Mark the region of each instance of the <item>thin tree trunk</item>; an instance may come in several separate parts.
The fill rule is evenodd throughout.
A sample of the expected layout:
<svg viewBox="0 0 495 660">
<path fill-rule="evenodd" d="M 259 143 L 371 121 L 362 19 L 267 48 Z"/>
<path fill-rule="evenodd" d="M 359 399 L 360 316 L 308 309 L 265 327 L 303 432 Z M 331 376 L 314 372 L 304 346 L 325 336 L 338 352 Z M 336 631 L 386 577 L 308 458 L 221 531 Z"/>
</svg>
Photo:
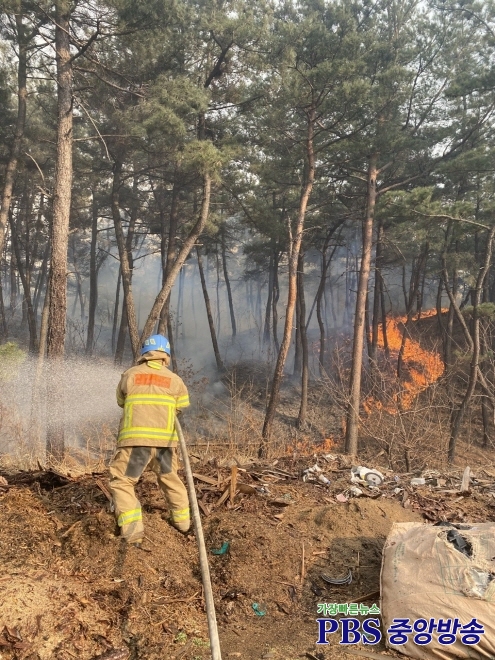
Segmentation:
<svg viewBox="0 0 495 660">
<path fill-rule="evenodd" d="M 176 315 L 175 322 L 175 334 L 177 338 L 179 335 L 179 327 L 182 322 L 183 314 L 183 306 L 184 280 L 185 272 L 182 267 L 179 272 L 179 287 L 177 305 Z M 218 288 L 217 293 L 218 295 Z"/>
<path fill-rule="evenodd" d="M 89 299 L 88 322 L 86 348 L 86 355 L 91 356 L 94 349 L 94 332 L 98 293 L 98 272 L 96 260 L 98 229 L 98 208 L 96 192 L 96 186 L 94 186 L 92 192 L 92 219 L 91 234 L 90 257 L 90 288 Z"/>
<path fill-rule="evenodd" d="M 11 317 L 13 318 L 15 314 L 17 305 L 17 295 L 18 291 L 17 284 L 17 265 L 15 257 L 15 252 L 11 253 L 10 268 L 10 299 L 9 303 L 10 313 Z"/>
<path fill-rule="evenodd" d="M 472 318 L 472 354 L 470 366 L 468 386 L 462 401 L 452 420 L 451 431 L 449 440 L 448 459 L 449 463 L 454 462 L 457 440 L 460 432 L 461 424 L 474 392 L 480 373 L 479 359 L 480 355 L 480 320 L 478 314 L 478 308 L 480 304 L 485 279 L 490 267 L 495 231 L 495 225 L 491 228 L 487 241 L 484 263 L 479 273 L 474 291 Z"/>
<path fill-rule="evenodd" d="M 421 284 L 417 296 L 417 304 L 416 308 L 417 318 L 419 320 L 423 311 L 424 295 L 426 281 L 428 253 L 424 262 L 422 275 L 421 280 Z"/>
<path fill-rule="evenodd" d="M 324 367 L 326 347 L 326 329 L 325 325 L 326 315 L 326 308 L 325 311 L 325 318 L 322 312 L 322 302 L 324 302 L 324 295 L 326 288 L 326 283 L 331 261 L 337 249 L 337 245 L 335 245 L 328 259 L 326 257 L 329 242 L 334 230 L 327 235 L 322 252 L 322 261 L 320 281 L 315 299 L 316 303 L 316 312 L 320 335 L 319 362 L 319 373 L 322 378 L 324 374 Z M 335 317 L 333 322 L 336 323 Z"/>
<path fill-rule="evenodd" d="M 326 345 L 326 339 L 325 326 L 322 314 L 322 303 L 326 280 L 327 275 L 328 265 L 326 258 L 326 248 L 329 246 L 324 246 L 322 253 L 321 273 L 320 280 L 316 296 L 316 313 L 320 336 L 319 357 L 318 356 L 320 378 L 324 376 L 324 365 Z"/>
<path fill-rule="evenodd" d="M 45 286 L 45 281 L 47 280 L 48 266 L 48 261 L 50 254 L 50 241 L 48 240 L 46 245 L 41 268 L 37 279 L 34 298 L 34 313 L 37 318 L 39 304 L 42 292 Z M 48 288 L 48 283 L 46 285 Z"/>
<path fill-rule="evenodd" d="M 279 262 L 279 254 L 275 249 L 274 254 L 273 277 L 272 313 L 272 328 L 275 350 L 278 352 L 280 348 L 278 337 L 278 317 L 277 306 L 280 295 L 278 272 Z"/>
<path fill-rule="evenodd" d="M 220 269 L 218 251 L 218 245 L 216 245 L 215 257 L 216 283 L 216 316 L 217 332 L 220 336 L 221 332 L 221 321 L 220 298 L 219 292 L 220 282 Z"/>
<path fill-rule="evenodd" d="M 381 284 L 382 273 L 381 275 L 384 230 L 382 221 L 380 219 L 377 229 L 377 236 L 375 260 L 375 274 L 374 283 L 373 304 L 372 327 L 372 332 L 371 343 L 369 353 L 369 358 L 372 365 L 377 365 L 377 354 L 379 327 L 380 322 Z"/>
<path fill-rule="evenodd" d="M 49 294 L 50 296 L 49 287 L 49 283 L 46 289 L 41 319 L 40 330 L 39 351 L 38 355 L 42 362 L 46 354 L 47 348 L 48 327 L 49 309 Z"/>
<path fill-rule="evenodd" d="M 38 342 L 36 320 L 32 303 L 30 288 L 25 269 L 22 261 L 16 224 L 12 213 L 9 213 L 10 217 L 11 237 L 14 250 L 24 293 L 24 298 L 26 305 L 30 340 L 29 345 L 29 351 L 35 354 L 38 350 Z"/>
<path fill-rule="evenodd" d="M 162 228 L 161 247 L 162 269 L 162 286 L 164 285 L 172 268 L 174 259 L 176 255 L 177 243 L 178 211 L 179 191 L 178 182 L 174 180 L 171 202 L 168 227 L 168 238 L 165 229 L 165 214 L 162 215 Z M 172 327 L 169 322 L 170 306 L 170 292 L 160 314 L 160 319 L 158 327 L 158 334 L 165 334 L 165 330 Z M 171 331 L 168 331 L 169 336 Z"/>
<path fill-rule="evenodd" d="M 175 373 L 178 373 L 178 366 L 176 352 L 175 347 L 174 334 L 172 326 L 172 320 L 169 314 L 167 317 L 167 324 L 168 339 L 170 343 L 171 355 L 171 360 L 172 368 Z"/>
<path fill-rule="evenodd" d="M 450 304 L 447 317 L 445 351 L 445 363 L 447 370 L 452 370 L 454 361 L 453 358 L 453 346 L 454 324 L 454 307 Z M 454 267 L 453 274 L 452 292 L 455 299 L 457 293 L 457 269 Z"/>
<path fill-rule="evenodd" d="M 261 284 L 258 280 L 257 285 L 256 310 L 255 311 L 256 317 L 256 321 L 258 325 L 259 328 L 261 329 L 262 318 L 261 303 L 262 302 L 261 297 Z"/>
<path fill-rule="evenodd" d="M 8 329 L 6 319 L 3 294 L 2 276 L 0 270 L 0 341 L 6 341 L 8 337 Z"/>
<path fill-rule="evenodd" d="M 301 392 L 300 408 L 296 424 L 298 428 L 302 428 L 306 425 L 308 396 L 309 368 L 308 342 L 306 328 L 306 310 L 304 288 L 304 254 L 300 251 L 298 261 L 298 276 L 297 293 L 299 297 L 300 315 L 300 332 L 302 352 Z"/>
<path fill-rule="evenodd" d="M 367 357 L 369 362 L 369 357 L 371 350 L 371 345 L 372 341 L 371 336 L 371 326 L 369 310 L 369 291 L 366 296 L 365 311 L 365 335 L 367 351 Z"/>
<path fill-rule="evenodd" d="M 15 17 L 18 41 L 18 81 L 17 90 L 18 102 L 17 117 L 12 144 L 4 176 L 4 182 L 0 204 L 0 255 L 2 255 L 11 201 L 17 166 L 21 151 L 25 127 L 27 100 L 27 46 L 26 31 L 23 21 L 24 4 L 23 0 L 19 0 Z"/>
<path fill-rule="evenodd" d="M 273 285 L 273 254 L 271 251 L 269 261 L 269 272 L 268 287 L 267 300 L 265 310 L 265 316 L 263 338 L 263 342 L 266 344 L 270 342 L 270 317 L 272 314 L 272 307 Z"/>
<path fill-rule="evenodd" d="M 202 288 L 205 304 L 208 322 L 217 368 L 220 371 L 224 370 L 224 365 L 220 355 L 213 318 L 211 310 L 211 306 L 206 284 L 203 267 L 202 259 L 199 247 L 196 247 L 197 259 Z"/>
<path fill-rule="evenodd" d="M 222 224 L 221 233 L 221 251 L 223 270 L 225 282 L 227 290 L 228 302 L 230 314 L 232 333 L 232 337 L 235 338 L 236 334 L 236 324 L 233 301 L 230 281 L 228 273 L 228 270 L 226 254 L 225 229 L 224 224 Z"/>
<path fill-rule="evenodd" d="M 57 69 L 58 109 L 56 169 L 53 193 L 53 218 L 51 240 L 52 245 L 51 258 L 51 272 L 49 286 L 49 309 L 47 347 L 47 354 L 52 362 L 51 394 L 53 398 L 53 408 L 49 420 L 46 441 L 47 458 L 58 460 L 63 458 L 65 449 L 64 432 L 64 402 L 65 388 L 63 380 L 56 371 L 64 371 L 62 366 L 54 363 L 63 360 L 66 328 L 67 298 L 67 258 L 68 236 L 71 201 L 72 166 L 73 116 L 72 83 L 72 64 L 70 50 L 70 19 L 71 3 L 67 0 L 56 0 L 56 18 L 55 37 Z"/>
<path fill-rule="evenodd" d="M 442 317 L 442 304 L 443 282 L 442 276 L 440 275 L 438 283 L 436 298 L 436 316 L 437 324 L 440 335 L 442 341 L 443 353 L 443 357 L 444 365 L 446 365 L 446 351 L 445 353 L 446 345 L 445 343 L 446 339 L 446 333 L 445 328 L 443 324 Z"/>
<path fill-rule="evenodd" d="M 31 246 L 30 233 L 31 229 L 29 220 L 32 214 L 33 198 L 28 188 L 27 175 L 25 177 L 25 184 L 23 194 L 23 212 L 19 213 L 16 225 L 16 230 L 18 227 L 17 240 L 20 254 L 20 238 L 24 223 L 24 252 L 25 256 L 24 261 L 20 261 L 19 275 L 24 293 L 22 307 L 23 314 L 22 317 L 22 327 L 27 323 L 30 334 L 30 344 L 32 341 L 31 328 L 29 316 L 28 303 L 25 293 L 27 289 L 30 292 L 31 286 L 31 269 L 30 264 L 31 260 L 30 251 Z M 32 307 L 32 297 L 30 293 L 31 317 L 34 318 Z M 37 333 L 34 334 L 34 342 L 37 346 Z"/>
<path fill-rule="evenodd" d="M 166 280 L 156 298 L 144 327 L 142 334 L 142 340 L 151 335 L 162 308 L 171 290 L 177 276 L 180 270 L 206 223 L 208 217 L 211 191 L 211 178 L 208 174 L 204 174 L 203 181 L 204 185 L 202 203 L 199 217 L 183 244 Z"/>
<path fill-rule="evenodd" d="M 380 290 L 381 310 L 382 320 L 381 324 L 382 328 L 382 335 L 384 348 L 384 352 L 387 359 L 391 358 L 390 357 L 390 351 L 388 342 L 387 325 L 387 316 L 385 300 L 385 286 L 384 279 L 382 274 L 380 274 L 380 280 L 379 284 Z"/>
<path fill-rule="evenodd" d="M 491 434 L 490 427 L 490 412 L 489 408 L 488 399 L 484 394 L 481 398 L 481 405 L 483 428 L 483 434 L 482 447 L 486 449 L 489 447 Z"/>
<path fill-rule="evenodd" d="M 116 289 L 115 299 L 113 316 L 112 333 L 111 348 L 112 346 L 112 353 L 114 353 L 116 349 L 115 343 L 116 331 L 118 321 L 119 303 L 120 292 L 121 284 L 121 269 L 119 266 L 119 270 Z"/>
<path fill-rule="evenodd" d="M 122 168 L 122 163 L 118 159 L 114 165 L 114 171 L 112 191 L 112 213 L 121 267 L 122 279 L 126 309 L 127 320 L 131 342 L 132 351 L 134 360 L 137 360 L 140 352 L 140 347 L 142 343 L 139 337 L 138 326 L 132 288 L 132 264 L 129 259 L 128 242 L 124 237 L 121 217 L 120 213 L 119 194 L 121 183 L 120 177 Z"/>
<path fill-rule="evenodd" d="M 119 327 L 119 331 L 117 336 L 116 351 L 115 349 L 114 364 L 117 365 L 122 365 L 125 349 L 126 340 L 128 332 L 128 321 L 126 301 L 124 297 L 122 305 L 122 309 Z"/>
<path fill-rule="evenodd" d="M 307 115 L 306 164 L 306 172 L 300 198 L 296 229 L 290 241 L 288 277 L 288 294 L 283 339 L 279 350 L 272 383 L 270 395 L 262 431 L 262 437 L 258 452 L 259 457 L 266 457 L 268 450 L 268 445 L 279 397 L 284 368 L 291 341 L 292 329 L 297 292 L 297 266 L 302 239 L 307 206 L 313 188 L 315 172 L 315 158 L 313 142 L 316 113 L 313 105 L 309 110 Z"/>
<path fill-rule="evenodd" d="M 294 342 L 295 345 L 294 350 L 294 355 L 293 378 L 299 378 L 301 374 L 302 370 L 302 357 L 301 334 L 301 309 L 299 296 L 296 295 L 296 305 L 295 314 L 296 326 Z"/>
<path fill-rule="evenodd" d="M 351 292 L 351 285 L 350 262 L 350 257 L 349 248 L 347 245 L 346 259 L 345 282 L 345 291 L 344 314 L 344 325 L 347 329 L 351 322 L 350 318 L 351 298 L 350 300 Z"/>
<path fill-rule="evenodd" d="M 481 397 L 481 408 L 483 428 L 483 433 L 482 448 L 488 448 L 490 443 L 490 437 L 491 433 L 490 428 L 490 420 L 489 399 L 484 393 Z M 480 367 L 480 371 L 484 376 L 486 380 L 489 375 L 489 364 L 487 364 L 490 352 L 488 348 L 489 347 L 489 343 L 487 339 L 487 327 L 481 327 L 482 333 L 480 332 L 481 337 L 480 342 L 481 356 Z M 486 288 L 484 285 L 483 290 L 485 296 Z M 488 278 L 489 273 L 485 280 L 485 283 Z"/>
<path fill-rule="evenodd" d="M 47 346 L 49 307 L 49 281 L 46 288 L 41 318 L 39 348 L 38 356 L 32 390 L 30 424 L 30 436 L 35 441 L 40 439 L 42 429 L 41 426 L 42 415 L 41 402 L 45 393 L 46 384 L 45 380 L 49 380 L 52 374 L 48 374 L 48 379 L 42 379 L 44 368 L 45 358 Z"/>
<path fill-rule="evenodd" d="M 423 264 L 426 263 L 429 247 L 428 241 L 417 258 L 413 262 L 411 273 L 411 278 L 409 290 L 409 294 L 407 298 L 406 317 L 406 321 L 403 328 L 401 344 L 399 351 L 397 365 L 397 379 L 401 378 L 402 372 L 405 348 L 411 324 L 414 311 L 414 303 L 416 300 L 420 285 L 420 278 Z"/>
<path fill-rule="evenodd" d="M 377 153 L 370 155 L 368 175 L 366 214 L 363 227 L 363 239 L 361 264 L 358 283 L 354 324 L 354 332 L 348 408 L 347 412 L 346 427 L 345 452 L 356 456 L 358 448 L 359 416 L 364 337 L 366 301 L 367 295 L 371 261 L 373 225 L 374 214 L 376 199 Z"/>
</svg>

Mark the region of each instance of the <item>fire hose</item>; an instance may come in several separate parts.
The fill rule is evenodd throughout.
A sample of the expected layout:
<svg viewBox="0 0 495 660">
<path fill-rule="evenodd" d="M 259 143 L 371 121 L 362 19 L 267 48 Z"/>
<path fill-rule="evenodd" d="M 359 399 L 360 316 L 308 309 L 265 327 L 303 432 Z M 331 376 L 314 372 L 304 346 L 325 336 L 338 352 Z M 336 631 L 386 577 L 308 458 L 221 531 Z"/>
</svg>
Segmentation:
<svg viewBox="0 0 495 660">
<path fill-rule="evenodd" d="M 181 426 L 176 415 L 175 420 L 175 426 L 179 439 L 186 477 L 189 495 L 191 509 L 195 532 L 199 553 L 199 557 L 209 633 L 212 660 L 222 660 L 220 646 L 212 588 L 207 554 L 197 499 L 194 484 L 193 476 L 185 440 Z"/>
</svg>

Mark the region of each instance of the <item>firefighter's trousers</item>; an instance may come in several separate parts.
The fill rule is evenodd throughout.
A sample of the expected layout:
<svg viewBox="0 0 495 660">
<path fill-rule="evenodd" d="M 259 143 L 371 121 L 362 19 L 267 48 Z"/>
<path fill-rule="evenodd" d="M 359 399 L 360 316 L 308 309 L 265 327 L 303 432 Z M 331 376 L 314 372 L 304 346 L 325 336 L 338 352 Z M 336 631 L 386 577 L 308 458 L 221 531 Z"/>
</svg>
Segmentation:
<svg viewBox="0 0 495 660">
<path fill-rule="evenodd" d="M 134 543 L 142 541 L 144 534 L 141 505 L 135 494 L 134 487 L 145 470 L 148 466 L 156 473 L 159 485 L 165 496 L 170 510 L 170 521 L 178 530 L 185 532 L 190 528 L 190 517 L 188 496 L 185 486 L 177 474 L 177 467 L 178 463 L 176 447 L 155 447 L 137 446 L 119 448 L 109 467 L 110 477 L 109 486 L 112 494 L 115 507 L 115 512 L 122 536 L 129 542 Z"/>
</svg>

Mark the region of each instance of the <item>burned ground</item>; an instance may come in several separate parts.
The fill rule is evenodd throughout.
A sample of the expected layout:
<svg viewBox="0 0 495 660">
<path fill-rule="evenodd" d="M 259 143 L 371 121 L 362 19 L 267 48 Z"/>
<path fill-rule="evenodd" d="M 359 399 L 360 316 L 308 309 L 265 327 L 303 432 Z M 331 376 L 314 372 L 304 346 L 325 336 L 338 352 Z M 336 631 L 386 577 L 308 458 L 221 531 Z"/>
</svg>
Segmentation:
<svg viewBox="0 0 495 660">
<path fill-rule="evenodd" d="M 124 545 L 115 534 L 115 525 L 105 494 L 105 475 L 88 475 L 75 479 L 41 471 L 34 473 L 2 473 L 9 485 L 0 486 L 0 555 L 2 559 L 0 617 L 0 657 L 4 660 L 57 660 L 107 658 L 199 660 L 209 658 L 208 639 L 197 551 L 193 537 L 184 538 L 164 521 L 166 507 L 151 473 L 146 473 L 137 490 L 144 507 L 147 538 L 142 550 Z M 218 505 L 222 493 L 228 492 L 229 467 L 217 467 L 214 461 L 195 464 L 195 472 L 220 486 L 196 479 L 204 513 L 203 523 L 208 551 L 230 544 L 227 553 L 209 556 L 224 658 L 289 660 L 301 657 L 345 657 L 334 634 L 329 647 L 316 648 L 317 602 L 377 602 L 382 548 L 393 521 L 447 520 L 454 521 L 495 520 L 491 491 L 495 484 L 492 473 L 476 469 L 470 495 L 459 495 L 460 472 L 420 488 L 410 487 L 410 475 L 395 475 L 388 471 L 381 491 L 340 503 L 335 496 L 349 491 L 349 467 L 320 458 L 319 462 L 331 479 L 330 486 L 301 482 L 301 472 L 314 458 L 296 461 L 286 458 L 261 465 L 249 465 L 238 474 L 239 482 L 268 492 L 238 493 L 232 505 L 228 496 Z M 343 577 L 351 568 L 354 578 L 350 585 L 331 587 L 320 576 Z M 295 479 L 272 473 L 281 470 Z"/>
</svg>

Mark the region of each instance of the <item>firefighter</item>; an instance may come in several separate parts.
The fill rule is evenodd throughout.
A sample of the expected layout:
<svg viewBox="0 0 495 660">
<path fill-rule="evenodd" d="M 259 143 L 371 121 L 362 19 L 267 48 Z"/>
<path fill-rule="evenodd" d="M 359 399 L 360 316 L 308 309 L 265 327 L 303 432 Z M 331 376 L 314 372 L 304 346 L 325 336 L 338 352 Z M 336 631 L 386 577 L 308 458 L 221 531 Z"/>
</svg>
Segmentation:
<svg viewBox="0 0 495 660">
<path fill-rule="evenodd" d="M 190 515 L 187 491 L 177 474 L 177 448 L 178 438 L 175 428 L 175 415 L 189 405 L 188 391 L 181 378 L 167 368 L 170 363 L 170 344 L 167 338 L 161 335 L 153 335 L 144 342 L 138 364 L 124 372 L 117 388 L 117 403 L 123 410 L 117 442 L 117 452 L 110 465 L 110 486 L 121 536 L 129 543 L 140 547 L 144 534 L 141 505 L 135 495 L 134 486 L 148 466 L 156 473 L 159 485 L 169 505 L 171 525 L 183 533 L 187 533 L 190 527 Z"/>
</svg>

